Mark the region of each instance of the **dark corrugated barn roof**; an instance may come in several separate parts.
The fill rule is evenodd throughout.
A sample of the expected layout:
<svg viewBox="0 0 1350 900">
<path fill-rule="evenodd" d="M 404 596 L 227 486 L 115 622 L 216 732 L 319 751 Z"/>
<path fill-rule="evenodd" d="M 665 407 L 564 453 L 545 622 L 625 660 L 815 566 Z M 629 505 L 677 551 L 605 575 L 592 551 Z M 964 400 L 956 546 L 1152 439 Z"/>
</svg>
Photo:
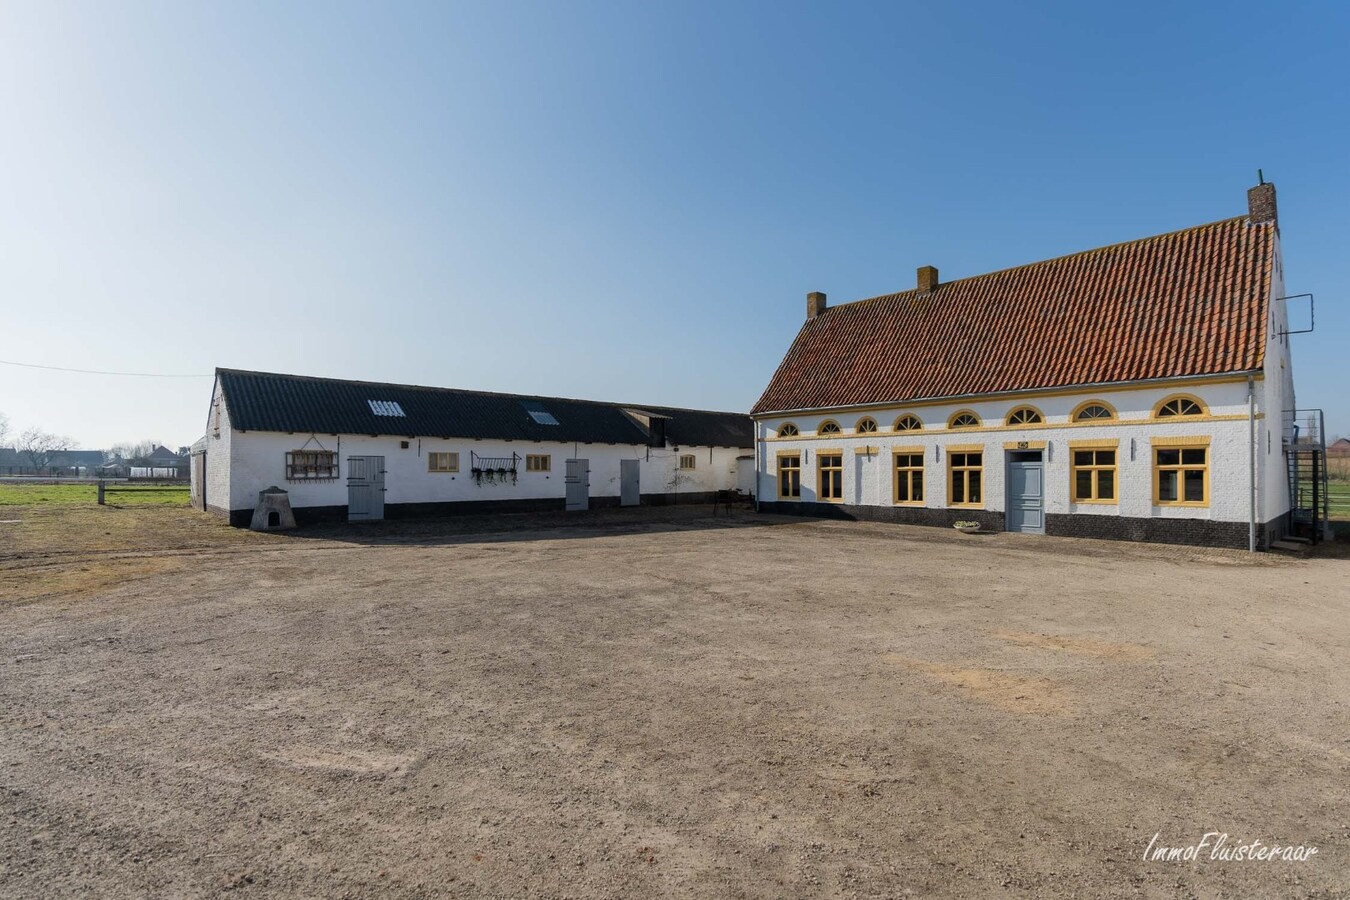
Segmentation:
<svg viewBox="0 0 1350 900">
<path fill-rule="evenodd" d="M 557 398 L 321 378 L 217 368 L 216 377 L 223 391 L 232 426 L 243 431 L 302 432 L 333 434 L 359 434 L 633 444 L 648 444 L 648 431 L 639 416 L 654 414 L 665 417 L 666 440 L 675 445 L 753 447 L 753 428 L 747 414 L 717 412 Z"/>
</svg>

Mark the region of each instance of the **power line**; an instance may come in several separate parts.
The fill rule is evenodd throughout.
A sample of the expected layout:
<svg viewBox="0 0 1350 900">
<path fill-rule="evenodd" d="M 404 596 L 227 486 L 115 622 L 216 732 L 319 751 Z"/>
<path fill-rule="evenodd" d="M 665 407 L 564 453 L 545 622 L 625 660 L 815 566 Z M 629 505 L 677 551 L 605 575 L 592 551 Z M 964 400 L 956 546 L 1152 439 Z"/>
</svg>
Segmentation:
<svg viewBox="0 0 1350 900">
<path fill-rule="evenodd" d="M 1 365 L 84 374 L 127 377 L 168 378 L 199 378 L 214 377 L 214 374 L 172 374 L 92 370 L 0 360 Z"/>
</svg>

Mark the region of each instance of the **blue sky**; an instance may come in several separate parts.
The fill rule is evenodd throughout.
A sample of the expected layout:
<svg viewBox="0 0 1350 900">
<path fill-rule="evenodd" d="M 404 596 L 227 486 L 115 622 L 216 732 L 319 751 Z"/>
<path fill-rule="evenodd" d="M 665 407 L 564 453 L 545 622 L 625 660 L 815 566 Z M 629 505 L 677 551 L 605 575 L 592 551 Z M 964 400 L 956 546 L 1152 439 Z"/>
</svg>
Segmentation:
<svg viewBox="0 0 1350 900">
<path fill-rule="evenodd" d="M 1300 405 L 1326 408 L 1332 431 L 1350 434 L 1347 372 L 1350 204 L 1349 12 L 1342 6 L 1018 4 L 477 3 L 473 4 L 10 4 L 0 9 L 0 359 L 93 369 L 204 374 L 219 366 L 738 410 L 752 405 L 802 321 L 806 291 L 825 290 L 834 303 L 910 287 L 919 264 L 957 278 L 1240 214 L 1259 166 L 1278 185 L 1288 289 L 1318 294 L 1317 332 L 1293 339 Z M 187 444 L 203 432 L 210 379 L 116 379 L 0 366 L 0 408 L 18 429 L 35 424 L 95 447 L 140 437 Z"/>
</svg>

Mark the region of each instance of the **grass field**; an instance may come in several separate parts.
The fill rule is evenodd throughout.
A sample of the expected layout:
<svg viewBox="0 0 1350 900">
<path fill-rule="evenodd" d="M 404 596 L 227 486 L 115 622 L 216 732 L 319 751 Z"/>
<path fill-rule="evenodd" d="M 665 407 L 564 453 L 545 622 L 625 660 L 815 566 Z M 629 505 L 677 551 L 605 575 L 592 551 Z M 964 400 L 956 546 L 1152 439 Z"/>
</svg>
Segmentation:
<svg viewBox="0 0 1350 900">
<path fill-rule="evenodd" d="M 0 506 L 29 506 L 53 504 L 67 506 L 97 506 L 97 489 L 95 484 L 30 484 L 0 483 Z M 121 506 L 185 506 L 189 501 L 189 492 L 187 486 L 174 486 L 127 484 L 109 484 L 105 492 L 105 500 L 108 505 Z"/>
<path fill-rule="evenodd" d="M 1331 520 L 1350 521 L 1350 481 L 1331 481 L 1329 485 L 1329 493 L 1330 507 L 1329 516 Z"/>
</svg>

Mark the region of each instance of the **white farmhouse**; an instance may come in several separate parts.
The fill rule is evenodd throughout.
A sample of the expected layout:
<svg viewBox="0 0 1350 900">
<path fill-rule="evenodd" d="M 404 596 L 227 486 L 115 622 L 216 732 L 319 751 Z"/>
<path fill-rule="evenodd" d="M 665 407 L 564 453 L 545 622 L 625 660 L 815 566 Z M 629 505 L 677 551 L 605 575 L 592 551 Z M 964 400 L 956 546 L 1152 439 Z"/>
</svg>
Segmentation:
<svg viewBox="0 0 1350 900">
<path fill-rule="evenodd" d="M 917 289 L 829 308 L 824 293 L 808 294 L 806 322 L 755 408 L 758 492 L 762 510 L 946 526 L 965 519 L 984 529 L 1255 548 L 1294 532 L 1320 538 L 1325 507 L 1318 497 L 1322 446 L 1318 411 L 1296 411 L 1274 185 L 1264 182 L 1248 192 L 1248 215 L 944 284 L 933 267 L 919 268 Z"/>
<path fill-rule="evenodd" d="M 276 485 L 286 490 L 298 523 L 326 518 L 365 520 L 420 513 L 585 509 L 589 507 L 711 501 L 716 491 L 753 486 L 753 432 L 748 415 L 218 369 L 212 394 L 207 434 L 192 447 L 192 504 L 247 526 L 263 490 Z"/>
</svg>

